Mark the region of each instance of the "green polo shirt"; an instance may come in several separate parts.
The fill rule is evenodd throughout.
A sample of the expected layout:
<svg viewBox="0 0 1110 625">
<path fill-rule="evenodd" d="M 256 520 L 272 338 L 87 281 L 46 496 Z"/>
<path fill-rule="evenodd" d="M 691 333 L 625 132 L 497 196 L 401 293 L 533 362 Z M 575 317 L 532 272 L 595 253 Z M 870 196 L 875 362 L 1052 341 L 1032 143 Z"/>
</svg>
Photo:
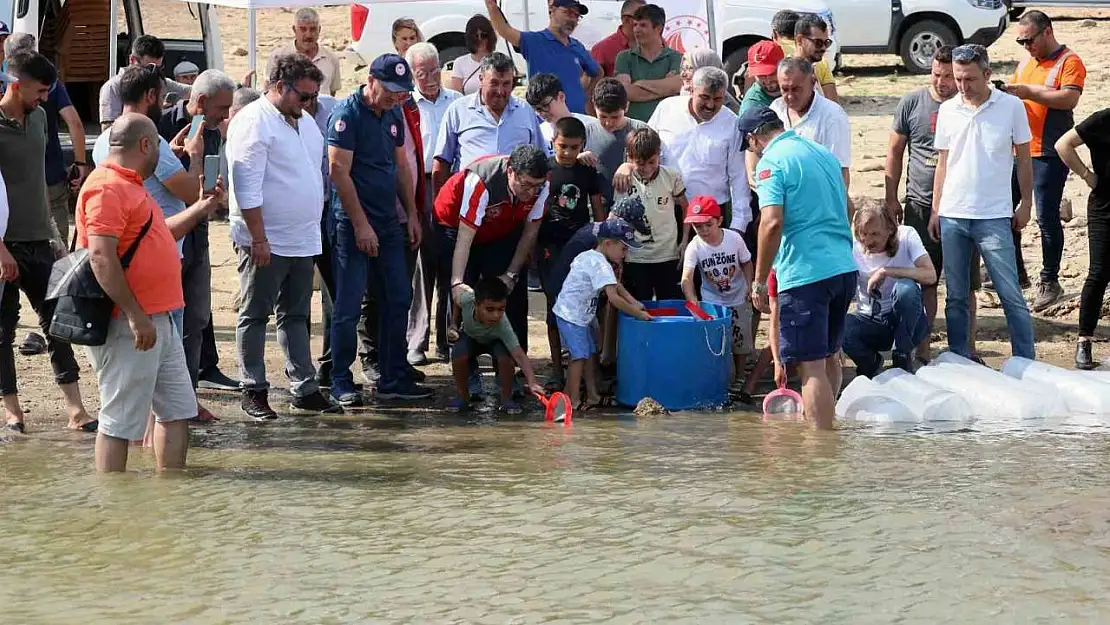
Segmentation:
<svg viewBox="0 0 1110 625">
<path fill-rule="evenodd" d="M 745 94 L 740 104 L 739 114 L 742 114 L 749 109 L 756 106 L 762 106 L 769 107 L 775 98 L 767 94 L 758 82 L 754 82 Z"/>
<path fill-rule="evenodd" d="M 39 107 L 27 114 L 22 124 L 11 118 L 0 108 L 0 166 L 6 186 L 10 210 L 8 227 L 4 240 L 10 242 L 25 242 L 48 241 L 54 237 L 55 228 L 47 199 L 45 160 L 47 141 L 47 124 L 45 111 Z"/>
<path fill-rule="evenodd" d="M 681 68 L 681 60 L 682 56 L 678 51 L 665 46 L 658 56 L 653 60 L 648 60 L 641 55 L 639 46 L 621 52 L 616 56 L 614 75 L 627 74 L 633 83 L 642 80 L 657 80 L 665 78 L 671 75 L 679 75 Z M 644 102 L 630 102 L 628 107 L 627 116 L 647 123 L 650 118 L 661 99 Z"/>
</svg>

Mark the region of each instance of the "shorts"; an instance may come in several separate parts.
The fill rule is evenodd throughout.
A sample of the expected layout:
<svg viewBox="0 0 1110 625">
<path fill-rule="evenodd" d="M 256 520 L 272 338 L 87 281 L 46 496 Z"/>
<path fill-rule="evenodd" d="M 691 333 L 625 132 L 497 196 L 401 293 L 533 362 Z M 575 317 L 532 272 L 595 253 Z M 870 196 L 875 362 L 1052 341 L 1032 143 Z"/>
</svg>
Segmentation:
<svg viewBox="0 0 1110 625">
<path fill-rule="evenodd" d="M 556 321 L 563 347 L 569 351 L 571 361 L 587 359 L 598 352 L 597 343 L 598 325 L 595 319 L 589 326 L 582 326 L 569 322 L 556 315 Z"/>
<path fill-rule="evenodd" d="M 191 419 L 197 416 L 197 400 L 186 363 L 181 334 L 173 324 L 168 312 L 151 316 L 157 332 L 155 347 L 147 351 L 137 351 L 134 346 L 134 336 L 125 316 L 112 318 L 108 330 L 107 341 L 103 346 L 88 346 L 89 357 L 97 374 L 100 397 L 99 432 L 111 437 L 126 440 L 141 440 L 145 433 L 149 413 L 153 410 L 158 423 Z"/>
<path fill-rule="evenodd" d="M 755 352 L 752 334 L 752 318 L 753 310 L 750 302 L 746 302 L 738 306 L 730 307 L 732 323 L 732 351 L 734 355 L 747 355 Z"/>
<path fill-rule="evenodd" d="M 857 271 L 851 271 L 813 283 L 778 292 L 779 333 L 779 349 L 782 362 L 787 363 L 820 361 L 839 352 L 843 343 L 846 317 L 857 287 Z"/>
<path fill-rule="evenodd" d="M 451 351 L 451 360 L 465 359 L 482 354 L 490 354 L 495 360 L 504 357 L 510 357 L 509 351 L 501 340 L 495 340 L 487 343 L 475 340 L 464 333 L 460 332 L 459 338 L 454 344 Z"/>
<path fill-rule="evenodd" d="M 934 241 L 928 231 L 928 225 L 932 210 L 930 206 L 907 199 L 904 203 L 904 225 L 912 227 L 917 231 L 932 262 L 938 279 L 943 275 L 943 260 L 942 247 L 940 241 Z M 980 269 L 980 256 L 977 247 L 973 246 L 971 255 L 970 270 L 970 287 L 973 292 L 981 289 L 982 283 Z"/>
</svg>

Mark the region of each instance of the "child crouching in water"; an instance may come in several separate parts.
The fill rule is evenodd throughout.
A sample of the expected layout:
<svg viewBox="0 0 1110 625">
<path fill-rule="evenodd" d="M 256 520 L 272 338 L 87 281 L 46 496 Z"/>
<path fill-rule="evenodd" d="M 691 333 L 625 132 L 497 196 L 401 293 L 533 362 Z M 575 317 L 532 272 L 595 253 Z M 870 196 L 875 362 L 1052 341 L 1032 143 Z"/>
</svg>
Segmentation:
<svg viewBox="0 0 1110 625">
<path fill-rule="evenodd" d="M 881 352 L 893 348 L 893 366 L 912 372 L 916 369 L 915 348 L 929 335 L 930 325 L 923 305 L 922 288 L 935 284 L 937 279 L 935 268 L 915 228 L 900 225 L 882 205 L 876 202 L 862 204 L 851 221 L 854 240 L 853 251 L 858 271 L 856 309 L 845 320 L 844 352 L 856 363 L 857 374 L 872 377 L 881 371 L 884 361 Z"/>
<path fill-rule="evenodd" d="M 695 271 L 701 272 L 701 300 L 729 308 L 731 312 L 732 333 L 733 379 L 737 378 L 744 370 L 745 357 L 754 352 L 752 336 L 752 307 L 749 297 L 749 286 L 753 279 L 754 269 L 750 252 L 739 233 L 721 227 L 722 211 L 716 200 L 709 196 L 697 196 L 689 201 L 684 223 L 694 226 L 696 235 L 686 247 L 681 282 L 682 290 L 687 301 L 695 304 L 699 301 L 694 284 Z"/>
<path fill-rule="evenodd" d="M 573 407 L 586 410 L 598 405 L 601 399 L 597 384 L 598 328 L 595 320 L 600 292 L 604 291 L 608 300 L 615 308 L 641 320 L 651 320 L 642 303 L 634 299 L 617 280 L 613 267 L 623 262 L 629 248 L 640 247 L 630 224 L 618 219 L 609 219 L 599 224 L 597 232 L 597 248 L 580 253 L 573 261 L 553 309 L 562 343 L 569 351 L 571 361 L 568 370 L 566 392 Z M 585 402 L 580 402 L 580 390 L 584 374 L 587 397 Z"/>
<path fill-rule="evenodd" d="M 462 312 L 459 316 L 459 336 L 451 353 L 452 371 L 458 395 L 448 403 L 449 412 L 462 412 L 470 408 L 470 398 L 468 388 L 470 356 L 488 352 L 496 361 L 500 393 L 500 409 L 507 414 L 521 414 L 521 408 L 512 398 L 514 369 L 513 362 L 520 366 L 531 392 L 543 392 L 543 387 L 537 382 L 530 362 L 504 313 L 509 293 L 508 287 L 500 278 L 491 276 L 481 279 L 473 290 L 467 285 L 459 284 L 453 290 L 454 302 Z"/>
</svg>

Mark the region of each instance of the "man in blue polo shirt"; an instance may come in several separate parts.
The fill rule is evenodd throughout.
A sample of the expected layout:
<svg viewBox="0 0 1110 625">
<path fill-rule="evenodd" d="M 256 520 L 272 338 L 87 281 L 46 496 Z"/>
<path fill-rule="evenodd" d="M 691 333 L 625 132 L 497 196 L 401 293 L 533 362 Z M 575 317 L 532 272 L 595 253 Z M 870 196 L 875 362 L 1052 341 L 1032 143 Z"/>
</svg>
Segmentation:
<svg viewBox="0 0 1110 625">
<path fill-rule="evenodd" d="M 856 266 L 852 250 L 852 237 L 847 217 L 847 196 L 839 161 L 827 149 L 786 129 L 773 110 L 760 105 L 747 110 L 738 120 L 742 149 L 753 151 L 759 158 L 754 175 L 761 211 L 758 239 L 758 254 L 752 298 L 758 309 L 768 308 L 768 279 L 773 264 L 778 284 L 779 346 L 776 367 L 797 363 L 803 383 L 802 393 L 805 416 L 820 428 L 833 427 L 835 399 L 841 385 L 840 352 L 843 339 L 845 319 L 856 288 Z"/>
<path fill-rule="evenodd" d="M 410 380 L 406 358 L 407 317 L 412 295 L 405 257 L 405 238 L 395 205 L 399 197 L 408 215 L 409 241 L 418 248 L 422 235 L 415 202 L 413 179 L 404 150 L 406 126 L 400 107 L 408 98 L 413 85 L 411 71 L 406 61 L 397 54 L 384 54 L 373 61 L 367 83 L 337 105 L 329 120 L 328 149 L 331 178 L 338 201 L 333 201 L 336 225 L 333 265 L 335 275 L 343 277 L 335 286 L 331 342 L 333 361 L 331 396 L 343 406 L 362 405 L 362 394 L 355 388 L 350 368 L 356 354 L 356 325 L 359 319 L 362 299 L 367 287 L 375 289 L 380 304 L 378 397 L 385 399 L 421 399 L 432 393 Z"/>
<path fill-rule="evenodd" d="M 528 64 L 528 73 L 530 77 L 540 73 L 549 73 L 557 75 L 564 86 L 568 108 L 574 113 L 588 113 L 587 106 L 592 104 L 586 96 L 587 92 L 592 93 L 594 84 L 603 75 L 600 67 L 580 41 L 571 37 L 578 24 L 580 17 L 588 14 L 588 8 L 576 0 L 551 0 L 549 6 L 550 24 L 545 30 L 524 32 L 517 30 L 510 25 L 498 6 L 497 0 L 485 0 L 491 22 L 499 36 L 518 49 Z M 584 73 L 592 78 L 584 88 L 580 76 Z"/>
</svg>

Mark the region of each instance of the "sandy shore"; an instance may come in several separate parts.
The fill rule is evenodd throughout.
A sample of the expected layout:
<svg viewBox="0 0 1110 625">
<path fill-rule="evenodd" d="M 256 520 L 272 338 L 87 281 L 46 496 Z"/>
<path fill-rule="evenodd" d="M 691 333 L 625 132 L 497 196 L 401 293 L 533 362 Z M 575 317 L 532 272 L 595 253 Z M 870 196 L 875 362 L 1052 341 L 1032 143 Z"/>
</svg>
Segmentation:
<svg viewBox="0 0 1110 625">
<path fill-rule="evenodd" d="M 893 55 L 846 56 L 838 87 L 854 130 L 852 194 L 883 198 L 883 163 L 892 113 L 900 96 L 927 83 L 926 77 L 907 76 Z M 1066 243 L 1060 278 L 1066 297 L 1044 314 L 1034 315 L 1039 358 L 1056 364 L 1070 366 L 1077 329 L 1079 291 L 1087 269 L 1086 192 L 1082 182 L 1071 176 L 1065 194 L 1072 201 L 1076 218 L 1065 226 Z M 1057 38 L 1077 51 L 1088 66 L 1087 88 L 1075 114 L 1080 121 L 1110 100 L 1110 52 L 1103 43 L 1110 32 L 1110 11 L 1067 11 L 1055 14 Z M 234 335 L 236 317 L 231 305 L 238 286 L 235 258 L 224 223 L 212 225 L 213 307 L 223 370 L 233 376 L 237 374 Z M 56 430 L 64 424 L 60 392 L 54 387 L 47 357 L 17 357 L 21 394 L 27 412 L 28 431 Z M 995 367 L 1009 355 L 1008 333 L 997 298 L 987 293 L 980 298 L 979 352 Z M 243 10 L 219 9 L 227 71 L 238 78 L 246 72 L 246 14 Z M 181 4 L 167 0 L 143 0 L 146 31 L 165 37 L 198 35 L 181 16 Z M 286 38 L 292 18 L 291 10 L 259 11 L 258 26 L 261 65 L 272 48 Z M 1007 81 L 1024 54 L 1010 29 L 990 50 L 995 74 Z M 348 8 L 321 8 L 323 41 L 340 51 L 349 43 Z M 274 409 L 289 415 L 280 347 L 272 335 L 266 358 L 271 381 L 277 388 L 270 393 Z M 201 391 L 201 400 L 226 421 L 241 420 L 237 394 Z M 1031 276 L 1036 276 L 1041 266 L 1039 233 L 1035 221 L 1025 231 L 1023 252 Z M 532 357 L 543 372 L 547 351 L 542 316 L 531 315 Z M 433 407 L 441 407 L 446 400 L 450 374 L 446 365 L 437 363 L 424 368 L 431 384 L 440 390 Z M 77 351 L 83 374 L 81 385 L 91 414 L 97 410 L 95 376 L 82 349 Z M 314 304 L 312 329 L 314 354 L 320 353 L 322 329 L 318 296 Z M 352 60 L 344 59 L 344 87 L 355 87 L 365 75 L 355 73 Z M 24 303 L 18 341 L 36 322 L 29 306 Z M 935 346 L 943 348 L 946 341 L 943 320 L 938 320 L 933 337 Z M 532 310 L 543 311 L 539 300 L 534 296 Z M 414 410 L 428 410 L 428 405 L 414 406 Z M 1106 351 L 1100 343 L 1095 351 Z"/>
</svg>

